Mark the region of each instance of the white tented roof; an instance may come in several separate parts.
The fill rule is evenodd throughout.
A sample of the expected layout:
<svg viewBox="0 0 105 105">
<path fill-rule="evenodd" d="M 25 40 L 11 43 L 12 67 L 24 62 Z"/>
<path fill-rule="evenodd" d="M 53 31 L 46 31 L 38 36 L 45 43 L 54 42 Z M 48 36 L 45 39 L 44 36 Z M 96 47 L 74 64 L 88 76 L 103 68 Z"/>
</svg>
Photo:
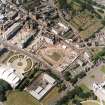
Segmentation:
<svg viewBox="0 0 105 105">
<path fill-rule="evenodd" d="M 9 83 L 11 86 L 11 87 L 15 88 L 19 83 L 19 82 L 21 79 L 16 73 L 14 69 L 9 67 L 10 66 L 4 65 L 0 65 L 0 79 L 2 79 Z"/>
</svg>

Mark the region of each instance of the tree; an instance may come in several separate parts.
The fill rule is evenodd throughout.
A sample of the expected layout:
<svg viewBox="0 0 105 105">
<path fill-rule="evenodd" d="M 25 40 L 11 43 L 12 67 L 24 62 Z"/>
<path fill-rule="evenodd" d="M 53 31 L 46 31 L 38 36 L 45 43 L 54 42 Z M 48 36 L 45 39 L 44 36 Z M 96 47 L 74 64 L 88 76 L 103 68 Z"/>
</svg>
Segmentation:
<svg viewBox="0 0 105 105">
<path fill-rule="evenodd" d="M 73 78 L 70 78 L 70 82 L 72 83 L 73 86 L 78 80 L 78 77 L 77 76 Z"/>
<path fill-rule="evenodd" d="M 105 48 L 103 48 L 103 50 L 99 52 L 95 55 L 93 59 L 95 64 L 98 62 L 96 61 L 103 60 L 103 58 L 105 55 Z"/>
<path fill-rule="evenodd" d="M 70 80 L 70 77 L 71 75 L 69 71 L 66 71 L 64 75 L 65 80 L 68 81 Z"/>
<path fill-rule="evenodd" d="M 59 92 L 60 92 L 66 89 L 66 88 L 65 84 L 60 84 L 59 87 Z"/>
<path fill-rule="evenodd" d="M 68 71 L 66 71 L 65 74 L 65 76 L 71 76 L 70 72 Z"/>
<path fill-rule="evenodd" d="M 6 98 L 5 94 L 7 90 L 11 90 L 12 89 L 10 85 L 5 81 L 0 79 L 0 101 L 5 101 L 6 99 Z"/>
<path fill-rule="evenodd" d="M 103 13 L 105 12 L 101 9 L 98 9 L 99 12 Z"/>
<path fill-rule="evenodd" d="M 7 90 L 11 90 L 12 89 L 10 85 L 5 81 L 4 80 L 0 80 L 0 90 L 7 91 Z"/>
<path fill-rule="evenodd" d="M 105 27 L 105 20 L 103 20 L 102 23 Z"/>
<path fill-rule="evenodd" d="M 86 73 L 84 72 L 81 72 L 78 76 L 81 80 L 85 75 L 86 77 Z"/>
<path fill-rule="evenodd" d="M 78 99 L 73 99 L 73 101 L 72 102 L 76 105 L 82 105 Z"/>
<path fill-rule="evenodd" d="M 6 100 L 5 92 L 0 92 L 0 101 L 2 102 Z"/>
</svg>

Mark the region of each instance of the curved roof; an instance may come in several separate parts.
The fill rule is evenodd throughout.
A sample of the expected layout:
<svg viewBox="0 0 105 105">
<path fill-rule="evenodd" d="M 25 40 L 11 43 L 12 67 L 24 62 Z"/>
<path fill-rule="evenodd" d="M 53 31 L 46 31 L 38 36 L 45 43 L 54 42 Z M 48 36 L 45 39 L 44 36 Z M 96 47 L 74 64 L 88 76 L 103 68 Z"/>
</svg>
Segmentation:
<svg viewBox="0 0 105 105">
<path fill-rule="evenodd" d="M 9 67 L 10 66 L 4 65 L 0 65 L 0 79 L 2 79 L 9 83 L 11 86 L 11 87 L 15 88 L 19 83 L 21 79 L 16 73 L 14 69 Z"/>
</svg>

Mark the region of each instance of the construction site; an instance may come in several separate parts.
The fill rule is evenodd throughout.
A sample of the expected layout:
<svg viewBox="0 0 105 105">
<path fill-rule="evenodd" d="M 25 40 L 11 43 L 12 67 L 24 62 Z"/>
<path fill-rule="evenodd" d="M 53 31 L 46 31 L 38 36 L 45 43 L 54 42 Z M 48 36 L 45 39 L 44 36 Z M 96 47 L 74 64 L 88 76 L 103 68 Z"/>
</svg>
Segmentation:
<svg viewBox="0 0 105 105">
<path fill-rule="evenodd" d="M 46 48 L 41 49 L 37 52 L 42 58 L 43 59 L 49 64 L 52 66 L 53 66 L 54 69 L 60 72 L 64 71 L 66 67 L 70 65 L 73 61 L 76 61 L 74 60 L 78 57 L 78 53 L 74 50 L 72 48 L 68 48 L 66 45 L 59 44 L 55 45 L 49 46 Z"/>
<path fill-rule="evenodd" d="M 73 37 L 74 39 L 79 36 L 74 33 L 78 33 L 71 25 L 67 24 L 61 19 L 59 15 L 59 11 L 57 9 L 53 4 L 53 0 L 8 0 L 4 0 L 0 1 L 0 6 L 1 10 L 0 11 L 0 71 L 1 79 L 5 80 L 16 92 L 21 90 L 21 92 L 26 92 L 31 98 L 31 96 L 35 99 L 40 103 L 44 105 L 55 105 L 54 103 L 48 104 L 44 104 L 40 102 L 44 100 L 48 97 L 49 100 L 55 101 L 55 97 L 54 95 L 58 94 L 59 99 L 59 95 L 64 96 L 59 92 L 61 91 L 66 93 L 69 89 L 70 91 L 73 87 L 74 88 L 71 81 L 65 79 L 64 74 L 65 76 L 65 72 L 68 72 L 70 79 L 77 77 L 78 74 L 85 71 L 88 63 L 90 66 L 90 57 L 89 53 L 79 46 L 79 40 L 78 42 L 74 42 Z M 4 105 L 19 105 L 16 103 L 12 103 L 12 101 L 9 103 L 7 98 L 7 104 Z M 31 103 L 27 103 L 22 105 L 31 105 Z M 25 98 L 23 99 L 27 100 L 30 98 Z M 49 98 L 48 96 L 53 95 Z M 39 105 L 35 103 L 34 105 Z M 52 89 L 56 89 L 56 91 L 54 90 Z M 64 90 L 68 90 L 66 91 L 62 91 Z M 14 100 L 12 96 L 12 100 Z M 15 95 L 14 92 L 13 95 Z M 44 102 L 47 103 L 47 101 Z"/>
<path fill-rule="evenodd" d="M 27 47 L 27 44 L 29 40 L 33 38 L 37 30 L 35 30 L 33 31 L 32 27 L 29 26 L 28 21 L 26 21 L 26 22 L 19 32 L 16 34 L 16 37 L 13 37 L 10 41 L 13 45 L 17 45 L 18 47 L 23 48 Z"/>
</svg>

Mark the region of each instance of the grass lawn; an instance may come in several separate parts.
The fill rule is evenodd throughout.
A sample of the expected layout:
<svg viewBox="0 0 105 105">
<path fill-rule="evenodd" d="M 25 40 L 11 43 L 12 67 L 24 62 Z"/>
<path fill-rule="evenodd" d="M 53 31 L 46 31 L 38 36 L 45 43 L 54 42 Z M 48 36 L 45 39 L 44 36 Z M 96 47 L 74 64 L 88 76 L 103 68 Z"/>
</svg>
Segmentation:
<svg viewBox="0 0 105 105">
<path fill-rule="evenodd" d="M 49 55 L 50 58 L 56 61 L 58 61 L 61 57 L 62 56 L 58 53 L 57 52 L 53 52 L 52 55 Z"/>
<path fill-rule="evenodd" d="M 94 47 L 95 48 L 91 48 L 93 55 L 95 55 L 101 51 L 102 51 L 102 48 Z"/>
<path fill-rule="evenodd" d="M 6 105 L 41 105 L 38 101 L 26 92 L 24 91 L 22 92 L 18 91 L 12 91 L 12 93 L 11 91 L 7 97 L 7 101 L 3 104 Z"/>
<path fill-rule="evenodd" d="M 90 91 L 86 85 L 82 84 L 80 86 L 83 91 L 85 92 L 89 92 Z"/>
<path fill-rule="evenodd" d="M 105 73 L 105 66 L 102 66 L 100 70 Z"/>
<path fill-rule="evenodd" d="M 86 28 L 84 30 L 80 32 L 80 36 L 85 39 L 85 38 L 89 38 L 91 36 L 96 32 L 102 28 L 103 26 L 99 20 L 96 20 L 95 17 L 92 21 L 92 19 L 87 22 L 84 27 Z M 90 23 L 89 24 L 89 22 L 90 22 Z M 83 26 L 82 25 L 82 27 L 83 27 Z"/>
<path fill-rule="evenodd" d="M 89 100 L 91 101 L 86 101 L 82 102 L 82 105 L 101 105 L 97 102 L 99 101 Z"/>
<path fill-rule="evenodd" d="M 95 75 L 93 75 L 89 76 L 93 79 L 95 78 Z"/>
<path fill-rule="evenodd" d="M 100 20 L 95 17 L 90 13 L 92 12 L 90 12 L 86 10 L 87 11 L 82 12 L 78 15 L 74 16 L 72 20 L 69 22 L 76 28 L 78 28 L 76 29 L 80 31 L 80 36 L 84 39 L 88 38 L 94 34 L 96 32 L 102 28 L 103 26 Z"/>
<path fill-rule="evenodd" d="M 44 104 L 42 105 L 47 105 L 54 101 L 55 101 L 55 99 L 59 97 L 59 94 L 58 89 L 59 88 L 55 87 L 48 93 L 48 95 L 43 98 L 41 102 L 42 103 Z"/>
</svg>

